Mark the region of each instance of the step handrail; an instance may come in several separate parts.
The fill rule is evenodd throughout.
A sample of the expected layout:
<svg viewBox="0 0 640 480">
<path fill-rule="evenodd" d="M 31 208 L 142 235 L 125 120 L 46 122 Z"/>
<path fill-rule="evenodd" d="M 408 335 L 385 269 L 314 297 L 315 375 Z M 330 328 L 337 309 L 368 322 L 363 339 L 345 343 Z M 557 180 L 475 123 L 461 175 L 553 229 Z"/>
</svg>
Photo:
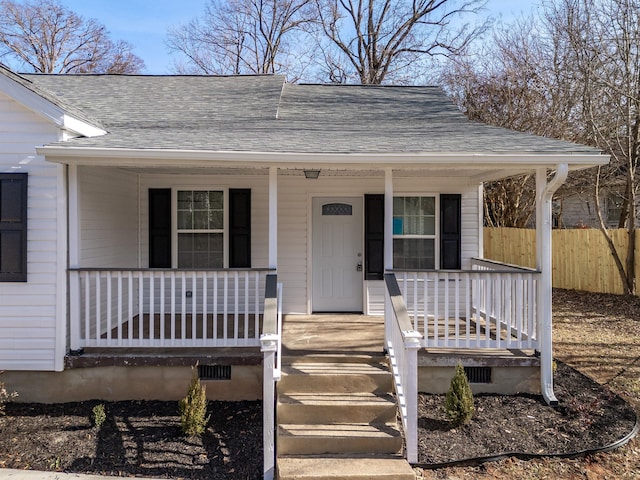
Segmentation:
<svg viewBox="0 0 640 480">
<path fill-rule="evenodd" d="M 410 321 L 405 303 L 394 273 L 385 273 L 384 278 L 386 287 L 385 304 L 385 341 L 393 375 L 397 401 L 402 420 L 402 424 L 405 434 L 407 459 L 409 463 L 417 463 L 417 403 L 418 395 L 417 352 L 421 348 L 422 334 L 414 329 Z"/>
</svg>

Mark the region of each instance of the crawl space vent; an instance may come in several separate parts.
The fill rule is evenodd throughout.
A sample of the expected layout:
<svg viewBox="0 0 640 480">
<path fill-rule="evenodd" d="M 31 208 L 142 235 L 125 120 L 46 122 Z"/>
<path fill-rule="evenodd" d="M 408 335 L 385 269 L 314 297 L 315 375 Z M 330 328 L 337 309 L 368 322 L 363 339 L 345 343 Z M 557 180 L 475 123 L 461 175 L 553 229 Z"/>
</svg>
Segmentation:
<svg viewBox="0 0 640 480">
<path fill-rule="evenodd" d="M 469 383 L 491 383 L 491 373 L 492 369 L 489 367 L 464 367 L 464 371 L 468 379 Z"/>
<path fill-rule="evenodd" d="M 198 365 L 198 374 L 201 380 L 231 380 L 231 365 Z"/>
</svg>

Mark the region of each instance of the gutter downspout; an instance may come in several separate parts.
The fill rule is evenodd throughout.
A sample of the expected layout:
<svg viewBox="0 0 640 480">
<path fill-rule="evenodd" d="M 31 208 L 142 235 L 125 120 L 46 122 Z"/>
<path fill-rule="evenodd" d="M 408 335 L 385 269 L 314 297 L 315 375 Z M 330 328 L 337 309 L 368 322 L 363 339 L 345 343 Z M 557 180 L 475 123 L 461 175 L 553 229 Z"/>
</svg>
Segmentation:
<svg viewBox="0 0 640 480">
<path fill-rule="evenodd" d="M 543 396 L 548 405 L 555 406 L 559 403 L 553 392 L 552 317 L 552 196 L 566 180 L 568 173 L 568 163 L 557 164 L 555 176 L 547 183 L 546 168 L 536 168 L 536 251 L 537 269 L 541 274 L 537 294 L 537 311 L 538 337 L 540 353 L 540 362 L 541 388 Z"/>
</svg>

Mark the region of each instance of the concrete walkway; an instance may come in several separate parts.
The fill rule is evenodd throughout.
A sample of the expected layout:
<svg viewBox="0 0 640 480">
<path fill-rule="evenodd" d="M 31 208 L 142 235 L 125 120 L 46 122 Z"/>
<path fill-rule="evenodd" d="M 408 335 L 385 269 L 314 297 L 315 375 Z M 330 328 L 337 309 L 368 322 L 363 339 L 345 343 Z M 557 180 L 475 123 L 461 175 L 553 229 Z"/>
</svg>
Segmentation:
<svg viewBox="0 0 640 480">
<path fill-rule="evenodd" d="M 0 469 L 0 479 L 21 480 L 110 480 L 140 480 L 140 477 L 135 478 L 131 477 L 113 477 L 81 474 L 54 472 L 49 472 L 29 470 Z M 160 479 L 151 479 L 147 478 L 144 480 L 162 480 Z"/>
</svg>

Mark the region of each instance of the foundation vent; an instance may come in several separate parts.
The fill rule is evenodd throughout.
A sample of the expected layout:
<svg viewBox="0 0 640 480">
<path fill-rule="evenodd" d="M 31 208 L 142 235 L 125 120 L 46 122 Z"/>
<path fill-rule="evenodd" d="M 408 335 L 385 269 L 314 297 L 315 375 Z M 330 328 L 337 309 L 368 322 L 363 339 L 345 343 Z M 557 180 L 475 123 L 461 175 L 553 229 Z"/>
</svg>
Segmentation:
<svg viewBox="0 0 640 480">
<path fill-rule="evenodd" d="M 492 370 L 491 367 L 464 367 L 464 371 L 468 379 L 469 383 L 492 383 L 491 374 Z"/>
<path fill-rule="evenodd" d="M 198 365 L 198 374 L 201 380 L 231 380 L 231 365 Z"/>
</svg>

